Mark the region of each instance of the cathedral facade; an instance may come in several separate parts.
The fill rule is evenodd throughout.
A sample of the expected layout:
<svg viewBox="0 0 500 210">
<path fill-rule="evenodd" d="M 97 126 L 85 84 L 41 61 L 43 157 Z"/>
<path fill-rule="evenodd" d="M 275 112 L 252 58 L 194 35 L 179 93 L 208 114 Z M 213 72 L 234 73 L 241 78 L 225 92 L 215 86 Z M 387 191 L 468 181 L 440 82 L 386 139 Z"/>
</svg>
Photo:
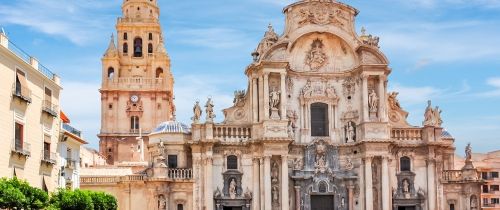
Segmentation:
<svg viewBox="0 0 500 210">
<path fill-rule="evenodd" d="M 453 210 L 474 210 L 480 207 L 480 180 L 469 156 L 463 169 L 454 170 L 454 138 L 442 128 L 441 110 L 429 103 L 421 126 L 411 126 L 406 120 L 408 114 L 399 104 L 396 93 L 387 92 L 388 77 L 391 72 L 387 59 L 378 47 L 379 38 L 365 33 L 357 34 L 354 23 L 358 12 L 355 8 L 333 0 L 301 0 L 284 8 L 286 22 L 283 34 L 277 35 L 271 25 L 252 54 L 253 62 L 244 70 L 248 80 L 248 89 L 235 92 L 234 105 L 223 110 L 225 120 L 221 123 L 214 122 L 214 101 L 209 98 L 206 103 L 195 102 L 191 127 L 171 119 L 161 123 L 147 135 L 147 143 L 140 138 L 131 142 L 145 145 L 127 156 L 144 155 L 144 168 L 127 170 L 123 168 L 95 169 L 93 173 L 82 174 L 81 186 L 86 189 L 103 190 L 118 196 L 120 209 L 145 209 L 240 210 Z M 143 105 L 154 109 L 144 109 L 143 117 L 163 116 L 164 112 L 156 113 L 156 103 L 146 105 L 146 101 L 168 98 L 164 102 L 168 105 L 172 79 L 167 75 L 167 85 L 153 95 L 133 86 L 126 91 L 103 97 L 103 128 L 114 130 L 131 111 L 111 113 L 107 103 L 118 98 L 118 109 L 134 104 L 133 98 L 127 99 L 131 93 L 141 93 L 141 98 L 146 98 Z M 122 77 L 134 77 L 135 64 L 126 62 L 140 62 L 131 55 L 111 57 L 108 49 L 104 60 L 106 70 L 110 64 L 116 64 L 120 72 L 116 77 L 119 82 Z M 137 70 L 139 78 L 150 77 L 157 65 Z M 124 3 L 124 11 L 129 4 L 156 5 L 144 0 L 129 0 Z M 151 126 L 163 118 L 140 118 L 144 124 Z M 116 142 L 101 139 L 101 152 Z M 118 26 L 119 33 L 125 32 Z"/>
</svg>

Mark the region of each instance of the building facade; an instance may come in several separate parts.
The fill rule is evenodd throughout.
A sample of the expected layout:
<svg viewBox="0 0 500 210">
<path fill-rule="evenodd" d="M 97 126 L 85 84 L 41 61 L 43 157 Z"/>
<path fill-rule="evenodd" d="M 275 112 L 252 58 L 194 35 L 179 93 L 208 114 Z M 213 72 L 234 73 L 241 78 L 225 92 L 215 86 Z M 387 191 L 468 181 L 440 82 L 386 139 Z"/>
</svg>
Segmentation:
<svg viewBox="0 0 500 210">
<path fill-rule="evenodd" d="M 396 93 L 387 92 L 388 77 L 391 72 L 387 59 L 378 47 L 379 38 L 368 34 L 364 29 L 358 35 L 354 23 L 358 12 L 355 8 L 333 0 L 302 0 L 285 7 L 285 28 L 280 36 L 270 26 L 252 56 L 254 61 L 244 70 L 248 80 L 248 90 L 235 91 L 234 106 L 224 109 L 223 123 L 215 123 L 214 102 L 210 97 L 205 104 L 194 103 L 191 128 L 173 120 L 160 123 L 148 136 L 146 155 L 149 164 L 141 170 L 134 168 L 130 170 L 131 174 L 90 173 L 82 178 L 82 188 L 108 191 L 118 197 L 120 209 L 135 209 L 145 206 L 149 209 L 238 210 L 390 210 L 479 210 L 481 180 L 471 161 L 471 146 L 466 148 L 468 156 L 463 166 L 457 170 L 454 166 L 454 138 L 442 128 L 441 110 L 428 102 L 422 126 L 414 126 L 407 123 L 408 113 L 399 104 Z M 143 151 L 131 150 L 136 156 Z"/>
<path fill-rule="evenodd" d="M 57 149 L 58 150 L 59 158 L 58 164 L 59 168 L 59 173 L 58 186 L 61 188 L 71 189 L 75 189 L 79 188 L 80 184 L 80 168 L 82 167 L 81 154 L 81 149 L 87 142 L 83 139 L 81 131 L 71 126 L 68 118 L 63 118 L 62 121 L 61 135 L 60 142 Z M 62 111 L 60 115 L 63 115 Z"/>
<path fill-rule="evenodd" d="M 80 152 L 81 156 L 81 163 L 82 168 L 88 168 L 95 167 L 106 166 L 106 160 L 97 150 L 87 147 L 82 147 Z"/>
<path fill-rule="evenodd" d="M 119 18 L 116 25 L 117 35 L 117 41 L 112 37 L 108 48 L 102 59 L 102 85 L 100 90 L 101 96 L 101 131 L 99 135 L 100 141 L 100 153 L 105 156 L 109 164 L 129 164 L 147 161 L 142 155 L 135 156 L 132 147 L 147 153 L 137 142 L 137 137 L 150 133 L 159 123 L 172 119 L 175 107 L 173 105 L 173 79 L 170 69 L 170 59 L 164 47 L 163 37 L 159 20 L 159 9 L 157 5 L 157 0 L 124 0 L 122 7 L 123 16 Z M 148 140 L 146 136 L 144 140 L 147 145 Z"/>
<path fill-rule="evenodd" d="M 59 103 L 61 87 L 59 78 L 38 62 L 36 58 L 29 56 L 8 39 L 2 30 L 0 34 L 0 77 L 2 81 L 0 85 L 0 139 L 2 139 L 0 157 L 0 177 L 16 177 L 26 180 L 33 186 L 52 192 L 57 186 L 58 175 L 57 160 L 57 147 L 60 134 Z"/>
</svg>

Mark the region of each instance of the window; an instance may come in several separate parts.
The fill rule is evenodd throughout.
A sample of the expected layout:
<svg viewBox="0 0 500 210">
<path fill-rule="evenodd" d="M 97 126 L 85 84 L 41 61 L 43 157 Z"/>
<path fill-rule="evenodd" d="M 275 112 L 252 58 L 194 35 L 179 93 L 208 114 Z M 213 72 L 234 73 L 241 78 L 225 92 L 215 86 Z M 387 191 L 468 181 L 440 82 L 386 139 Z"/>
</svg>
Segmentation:
<svg viewBox="0 0 500 210">
<path fill-rule="evenodd" d="M 24 141 L 23 137 L 23 132 L 24 126 L 21 124 L 16 122 L 15 125 L 15 150 L 18 151 L 22 151 L 23 147 L 23 143 Z"/>
<path fill-rule="evenodd" d="M 72 159 L 72 149 L 71 148 L 67 148 L 67 157 L 66 155 L 67 160 L 71 161 Z"/>
<path fill-rule="evenodd" d="M 234 169 L 238 169 L 238 160 L 237 156 L 233 155 L 229 155 L 228 157 L 227 155 L 227 169 L 229 170 Z"/>
<path fill-rule="evenodd" d="M 134 41 L 134 57 L 142 57 L 142 39 L 140 38 L 136 38 Z"/>
<path fill-rule="evenodd" d="M 149 33 L 148 39 L 151 40 L 153 40 L 153 34 L 151 33 Z"/>
<path fill-rule="evenodd" d="M 168 164 L 168 168 L 177 168 L 177 155 L 168 155 L 168 161 L 167 159 Z"/>
<path fill-rule="evenodd" d="M 129 44 L 125 43 L 123 45 L 123 53 L 126 54 L 128 53 L 128 45 Z"/>
<path fill-rule="evenodd" d="M 482 179 L 486 180 L 487 178 L 488 180 L 488 172 L 481 172 L 481 175 Z"/>
<path fill-rule="evenodd" d="M 50 143 L 46 142 L 44 142 L 44 151 L 43 149 L 44 160 L 50 160 L 51 156 L 50 158 Z"/>
<path fill-rule="evenodd" d="M 139 129 L 139 117 L 137 116 L 132 116 L 131 119 L 131 129 L 134 130 Z"/>
<path fill-rule="evenodd" d="M 16 70 L 16 77 L 15 90 L 15 94 L 18 96 L 28 97 L 29 95 L 29 91 L 28 87 L 25 73 L 19 70 Z"/>
<path fill-rule="evenodd" d="M 491 172 L 491 178 L 496 179 L 494 178 L 499 178 L 499 172 Z"/>
<path fill-rule="evenodd" d="M 153 53 L 153 46 L 150 42 L 148 45 L 148 53 L 151 54 Z"/>
<path fill-rule="evenodd" d="M 483 198 L 483 204 L 485 205 L 489 204 L 489 199 L 487 198 Z"/>
<path fill-rule="evenodd" d="M 488 185 L 483 185 L 482 188 L 482 192 L 484 193 L 488 193 L 489 192 L 488 187 Z"/>
<path fill-rule="evenodd" d="M 328 108 L 327 104 L 319 103 L 315 103 L 311 105 L 311 135 L 314 136 L 328 136 Z"/>
<path fill-rule="evenodd" d="M 156 75 L 155 73 L 156 77 L 157 78 L 162 78 L 163 76 L 163 69 L 161 68 L 157 68 L 156 71 Z"/>
<path fill-rule="evenodd" d="M 109 81 L 110 80 L 112 80 L 114 76 L 114 68 L 113 67 L 109 67 L 108 69 L 108 73 L 107 73 Z"/>
<path fill-rule="evenodd" d="M 499 186 L 500 185 L 491 185 L 490 187 L 490 191 L 495 192 L 496 191 L 500 191 Z"/>
<path fill-rule="evenodd" d="M 183 204 L 178 204 L 177 206 L 177 210 L 183 210 Z"/>
<path fill-rule="evenodd" d="M 401 157 L 400 160 L 400 171 L 411 171 L 411 162 L 410 158 L 405 156 L 406 157 Z"/>
<path fill-rule="evenodd" d="M 453 204 L 449 204 L 449 210 L 455 210 L 455 205 Z"/>
<path fill-rule="evenodd" d="M 46 101 L 50 103 L 51 103 L 52 99 L 52 92 L 49 88 L 45 87 L 45 99 L 44 97 L 45 101 Z"/>
<path fill-rule="evenodd" d="M 500 199 L 498 198 L 491 198 L 491 204 L 500 204 Z"/>
<path fill-rule="evenodd" d="M 125 32 L 123 35 L 123 39 L 126 40 L 128 39 L 128 34 Z"/>
</svg>

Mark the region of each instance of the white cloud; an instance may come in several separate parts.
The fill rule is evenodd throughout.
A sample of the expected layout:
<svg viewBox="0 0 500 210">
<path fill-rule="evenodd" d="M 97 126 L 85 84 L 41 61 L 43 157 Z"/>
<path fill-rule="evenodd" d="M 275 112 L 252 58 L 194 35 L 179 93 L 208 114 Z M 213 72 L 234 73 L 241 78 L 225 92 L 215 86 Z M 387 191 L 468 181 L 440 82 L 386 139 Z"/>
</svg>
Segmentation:
<svg viewBox="0 0 500 210">
<path fill-rule="evenodd" d="M 500 0 L 406 0 L 404 1 L 397 1 L 398 3 L 402 3 L 413 7 L 417 6 L 423 8 L 430 9 L 434 9 L 446 7 L 458 6 L 463 7 L 463 6 L 472 7 L 481 7 L 485 8 L 494 9 L 500 8 Z"/>
<path fill-rule="evenodd" d="M 242 46 L 246 43 L 250 43 L 250 39 L 243 31 L 234 29 L 215 27 L 210 28 L 186 28 L 178 29 L 171 31 L 171 34 L 176 37 L 172 41 L 184 44 L 198 47 L 202 47 L 214 49 L 220 49 L 237 48 Z"/>
<path fill-rule="evenodd" d="M 399 92 L 399 93 L 398 97 L 401 103 L 409 105 L 422 104 L 424 104 L 426 101 L 436 97 L 440 95 L 443 91 L 434 87 L 428 86 L 420 87 L 416 87 L 404 86 L 400 84 L 396 83 L 392 83 L 391 87 L 390 85 L 390 90 L 393 91 Z"/>
<path fill-rule="evenodd" d="M 479 96 L 486 97 L 500 97 L 500 77 L 494 77 L 487 79 L 486 83 L 495 89 L 488 91 L 479 94 Z"/>
</svg>

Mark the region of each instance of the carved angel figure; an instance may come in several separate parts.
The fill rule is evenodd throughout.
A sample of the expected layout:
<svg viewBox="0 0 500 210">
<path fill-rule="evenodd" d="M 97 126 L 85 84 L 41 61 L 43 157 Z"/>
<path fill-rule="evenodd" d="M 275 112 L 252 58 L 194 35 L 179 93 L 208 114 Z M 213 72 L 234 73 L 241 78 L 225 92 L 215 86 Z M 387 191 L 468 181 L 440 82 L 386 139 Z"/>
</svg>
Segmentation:
<svg viewBox="0 0 500 210">
<path fill-rule="evenodd" d="M 208 100 L 205 106 L 206 110 L 206 117 L 208 122 L 213 122 L 213 119 L 217 116 L 214 113 L 213 107 L 214 107 L 213 103 L 211 98 L 208 98 Z"/>
<path fill-rule="evenodd" d="M 372 89 L 370 92 L 368 99 L 369 97 L 369 111 L 372 112 L 377 112 L 378 110 L 379 97 L 377 95 L 375 91 L 375 90 Z"/>
<path fill-rule="evenodd" d="M 202 112 L 201 108 L 199 104 L 199 101 L 196 101 L 195 106 L 194 104 L 193 111 L 194 115 L 191 119 L 193 120 L 193 123 L 198 123 L 202 114 Z"/>
</svg>

